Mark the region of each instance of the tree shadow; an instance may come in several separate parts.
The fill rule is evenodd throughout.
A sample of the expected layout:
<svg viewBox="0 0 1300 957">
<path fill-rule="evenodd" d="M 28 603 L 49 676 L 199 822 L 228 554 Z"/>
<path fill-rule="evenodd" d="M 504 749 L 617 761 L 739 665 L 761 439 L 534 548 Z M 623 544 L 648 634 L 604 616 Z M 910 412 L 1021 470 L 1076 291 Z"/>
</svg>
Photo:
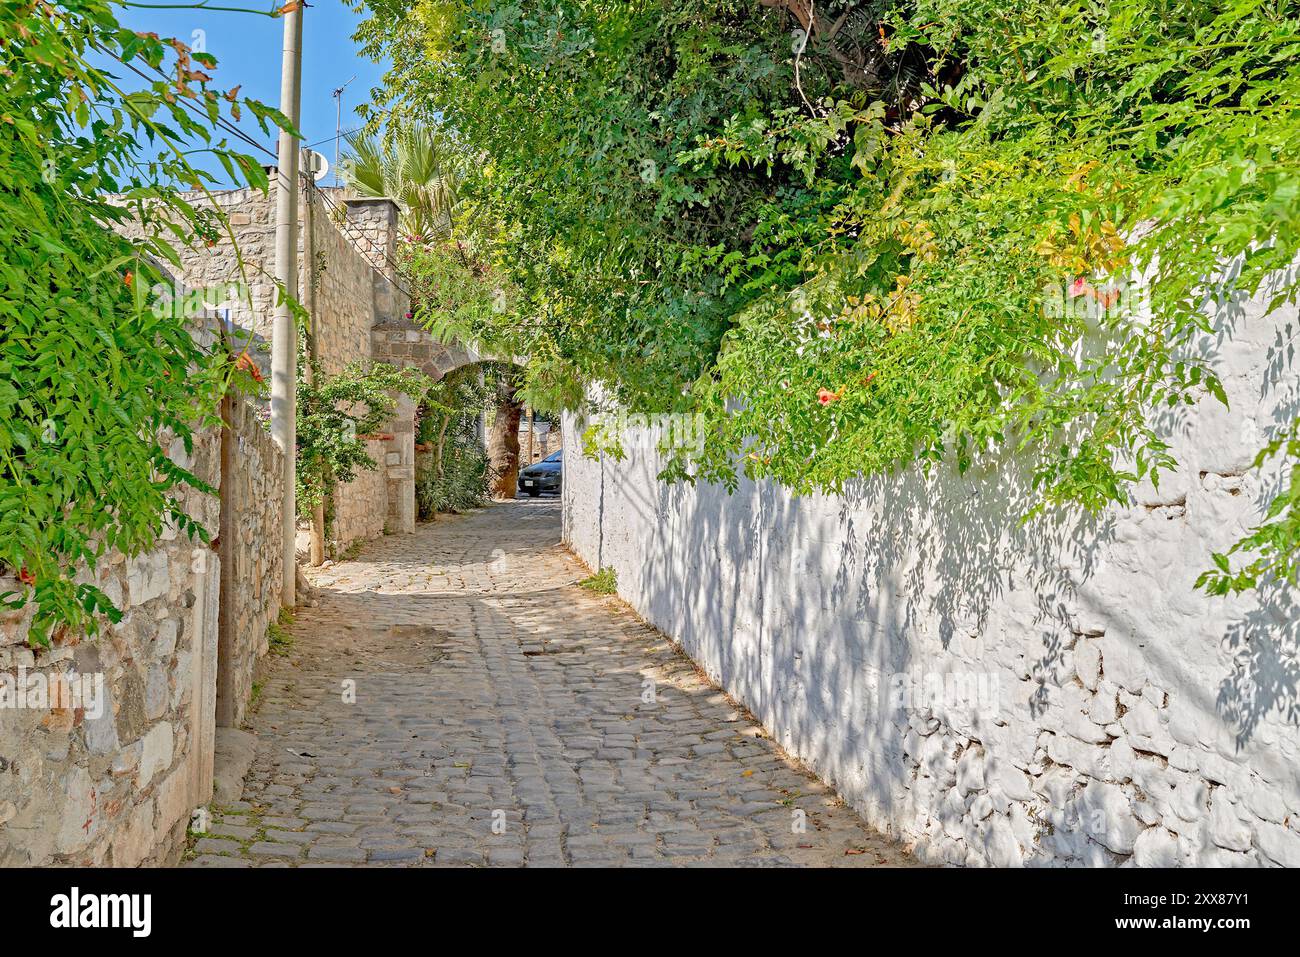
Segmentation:
<svg viewBox="0 0 1300 957">
<path fill-rule="evenodd" d="M 590 525 L 602 563 L 617 568 L 621 594 L 757 715 L 779 740 L 832 782 L 876 827 L 939 826 L 943 793 L 926 777 L 950 787 L 951 759 L 975 747 L 1036 776 L 1053 764 L 1036 741 L 1044 730 L 1066 741 L 1064 702 L 1082 689 L 1075 653 L 1100 641 L 1115 654 L 1105 678 L 1117 681 L 1129 659 L 1121 691 L 1195 713 L 1203 747 L 1214 752 L 1226 734 L 1253 770 L 1268 745 L 1257 734 L 1265 723 L 1297 724 L 1297 605 L 1293 590 L 1270 586 L 1242 598 L 1216 599 L 1192 588 L 1198 573 L 1257 520 L 1282 480 L 1277 470 L 1242 477 L 1261 444 L 1300 413 L 1300 385 L 1294 372 L 1298 319 L 1292 307 L 1266 315 L 1271 288 L 1248 298 L 1234 289 L 1232 269 L 1204 302 L 1214 328 L 1187 348 L 1216 367 L 1232 405 L 1226 409 L 1206 393 L 1193 405 L 1162 410 L 1154 419 L 1181 465 L 1156 488 L 1149 481 L 1136 487 L 1132 504 L 1095 515 L 1056 513 L 1023 520 L 1036 501 L 1028 462 L 1007 454 L 959 476 L 946 466 L 853 482 L 841 497 L 794 497 L 767 483 L 741 480 L 737 490 L 658 483 L 657 432 L 638 437 L 638 455 L 567 476 L 566 509 L 596 509 L 595 517 L 566 516 L 566 536 L 582 541 Z M 995 708 L 907 706 L 886 685 L 915 670 L 990 673 L 1002 679 Z M 925 737 L 943 734 L 946 758 L 926 750 Z M 1174 713 L 1160 709 L 1163 728 Z"/>
</svg>

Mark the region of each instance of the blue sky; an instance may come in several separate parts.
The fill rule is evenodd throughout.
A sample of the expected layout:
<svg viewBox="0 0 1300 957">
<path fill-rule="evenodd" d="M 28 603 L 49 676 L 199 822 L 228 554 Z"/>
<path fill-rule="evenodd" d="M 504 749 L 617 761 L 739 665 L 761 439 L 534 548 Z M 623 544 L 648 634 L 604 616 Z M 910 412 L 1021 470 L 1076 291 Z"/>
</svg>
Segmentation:
<svg viewBox="0 0 1300 957">
<path fill-rule="evenodd" d="M 333 167 L 336 108 L 331 92 L 355 76 L 344 92 L 342 127 L 345 133 L 363 124 L 354 109 L 370 101 L 372 88 L 378 86 L 387 63 L 376 64 L 362 55 L 352 37 L 362 16 L 339 0 L 313 0 L 304 17 L 301 128 L 308 144 L 323 153 Z M 116 9 L 120 23 L 133 29 L 174 37 L 197 48 L 199 42 L 219 61 L 213 84 L 223 90 L 242 83 L 241 93 L 278 108 L 283 20 L 243 14 L 200 9 L 146 9 L 128 7 Z M 275 137 L 264 134 L 246 110 L 240 128 L 274 152 Z M 270 9 L 282 4 L 283 0 L 214 0 L 218 5 Z M 218 164 L 200 163 L 204 167 L 225 178 Z M 333 169 L 322 184 L 333 184 Z"/>
</svg>

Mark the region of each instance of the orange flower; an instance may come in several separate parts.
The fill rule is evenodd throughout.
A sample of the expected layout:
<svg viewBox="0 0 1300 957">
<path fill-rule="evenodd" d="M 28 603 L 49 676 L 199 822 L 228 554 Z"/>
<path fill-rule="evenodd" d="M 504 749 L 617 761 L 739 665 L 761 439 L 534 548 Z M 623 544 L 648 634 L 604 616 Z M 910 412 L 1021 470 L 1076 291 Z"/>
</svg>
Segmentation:
<svg viewBox="0 0 1300 957">
<path fill-rule="evenodd" d="M 129 288 L 133 286 L 134 275 L 132 271 L 128 270 L 125 274 L 124 279 L 124 284 Z"/>
<path fill-rule="evenodd" d="M 840 398 L 839 394 L 823 387 L 817 392 L 817 400 L 822 406 L 826 406 Z"/>
<path fill-rule="evenodd" d="M 251 358 L 246 351 L 240 353 L 236 360 L 236 367 L 241 370 L 247 372 L 255 381 L 260 382 L 264 381 L 261 373 L 255 362 Z"/>
</svg>

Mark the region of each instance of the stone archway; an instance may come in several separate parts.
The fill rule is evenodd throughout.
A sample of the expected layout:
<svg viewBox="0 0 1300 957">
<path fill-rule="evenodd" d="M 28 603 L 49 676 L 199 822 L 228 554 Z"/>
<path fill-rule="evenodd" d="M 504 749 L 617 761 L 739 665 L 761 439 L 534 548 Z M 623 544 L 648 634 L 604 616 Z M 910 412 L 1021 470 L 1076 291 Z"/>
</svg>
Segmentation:
<svg viewBox="0 0 1300 957">
<path fill-rule="evenodd" d="M 522 363 L 485 356 L 472 359 L 444 372 L 440 379 L 456 373 L 471 372 L 477 366 L 480 386 L 486 389 L 485 372 L 494 368 L 495 388 L 490 396 L 489 407 L 479 418 L 478 437 L 488 457 L 491 469 L 490 494 L 496 501 L 516 498 L 518 473 L 522 466 L 519 433 L 524 405 L 519 393 L 521 382 Z"/>
<path fill-rule="evenodd" d="M 441 342 L 409 318 L 382 320 L 371 329 L 371 352 L 373 360 L 402 368 L 417 369 L 436 381 L 458 369 L 501 360 L 481 354 L 471 347 Z M 418 408 L 416 397 L 399 396 L 397 407 L 387 428 L 384 468 L 388 484 L 388 532 L 409 533 L 416 529 L 416 415 Z M 501 395 L 494 421 L 484 429 L 484 443 L 496 474 L 491 488 L 494 498 L 515 498 L 519 462 L 518 431 L 522 405 L 515 396 L 515 387 Z"/>
</svg>

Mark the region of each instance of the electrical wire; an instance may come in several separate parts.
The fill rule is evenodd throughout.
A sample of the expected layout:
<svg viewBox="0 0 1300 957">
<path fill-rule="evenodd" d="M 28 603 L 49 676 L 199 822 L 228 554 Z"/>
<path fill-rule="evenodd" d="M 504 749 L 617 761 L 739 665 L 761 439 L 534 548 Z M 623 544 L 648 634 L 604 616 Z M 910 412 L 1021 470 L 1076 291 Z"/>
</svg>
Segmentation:
<svg viewBox="0 0 1300 957">
<path fill-rule="evenodd" d="M 341 225 L 354 246 L 367 260 L 369 266 L 382 274 L 383 270 L 379 269 L 363 250 L 362 243 L 368 245 L 370 254 L 375 252 L 373 243 L 359 232 L 353 224 L 347 221 L 345 212 L 305 174 L 301 174 L 305 183 L 335 212 L 340 214 Z M 218 117 L 215 123 L 219 128 L 272 158 L 278 160 L 278 152 L 273 151 L 249 136 L 246 132 L 224 118 Z M 399 265 L 384 251 L 380 251 L 380 258 L 394 271 L 390 281 L 409 299 L 413 295 L 396 278 L 399 273 Z M 124 60 L 110 50 L 97 47 L 101 52 L 126 67 L 142 79 L 152 83 L 153 79 L 133 64 Z M 178 101 L 195 115 L 206 122 L 211 122 L 211 118 L 188 99 L 182 98 Z M 161 78 L 170 82 L 170 78 L 159 69 L 154 68 Z M 328 142 L 332 137 L 315 144 Z"/>
<path fill-rule="evenodd" d="M 366 237 L 360 234 L 355 225 L 346 219 L 346 211 L 336 204 L 331 197 L 311 180 L 306 180 L 306 186 L 315 192 L 330 209 L 337 214 L 341 222 L 337 223 L 362 255 L 366 255 L 362 250 L 362 242 L 367 244 L 371 253 L 376 252 L 372 242 Z M 389 256 L 387 251 L 380 249 L 377 255 L 392 269 L 392 277 L 387 277 L 399 291 L 409 299 L 414 300 L 413 294 L 396 278 L 400 275 L 400 266 Z M 378 269 L 370 258 L 366 257 L 370 266 L 382 274 L 383 270 Z"/>
<path fill-rule="evenodd" d="M 239 139 L 246 144 L 274 158 L 278 158 L 278 154 L 253 138 L 243 130 L 219 115 L 214 124 Z M 147 82 L 156 82 L 153 78 L 128 61 L 124 60 L 112 51 L 96 45 L 96 49 L 121 64 Z M 195 115 L 206 123 L 212 122 L 211 118 L 189 99 L 180 96 L 177 101 Z M 170 82 L 171 78 L 155 67 L 156 71 L 163 80 Z"/>
</svg>

